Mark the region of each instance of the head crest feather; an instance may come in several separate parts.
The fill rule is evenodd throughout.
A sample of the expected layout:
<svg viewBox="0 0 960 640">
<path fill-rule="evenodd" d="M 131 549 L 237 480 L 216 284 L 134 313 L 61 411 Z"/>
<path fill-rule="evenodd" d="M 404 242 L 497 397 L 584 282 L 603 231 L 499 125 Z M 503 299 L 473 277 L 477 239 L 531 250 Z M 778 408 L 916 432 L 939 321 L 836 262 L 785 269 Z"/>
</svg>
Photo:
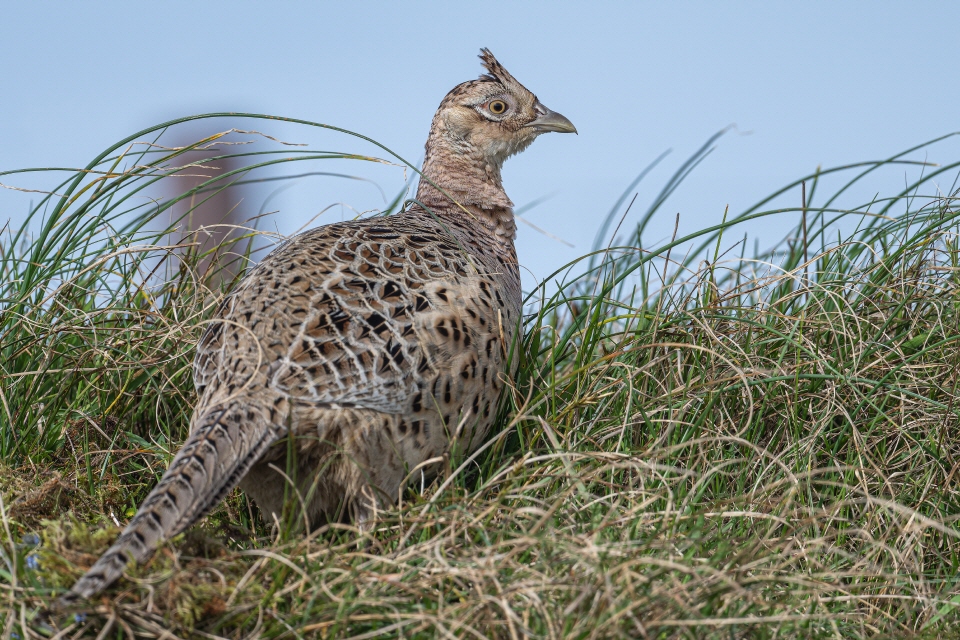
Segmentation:
<svg viewBox="0 0 960 640">
<path fill-rule="evenodd" d="M 484 67 L 488 73 L 480 76 L 481 80 L 489 80 L 499 82 L 505 86 L 514 85 L 518 85 L 522 86 L 503 66 L 494 56 L 490 50 L 484 47 L 479 56 L 482 61 Z"/>
</svg>

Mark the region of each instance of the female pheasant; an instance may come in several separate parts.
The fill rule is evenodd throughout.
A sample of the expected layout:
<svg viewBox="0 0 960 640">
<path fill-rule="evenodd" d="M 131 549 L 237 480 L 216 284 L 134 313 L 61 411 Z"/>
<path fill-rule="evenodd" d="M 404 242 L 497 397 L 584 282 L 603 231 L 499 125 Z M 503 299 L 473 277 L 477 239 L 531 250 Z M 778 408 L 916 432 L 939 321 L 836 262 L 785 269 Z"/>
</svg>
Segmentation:
<svg viewBox="0 0 960 640">
<path fill-rule="evenodd" d="M 515 226 L 511 203 L 502 186 L 501 165 L 544 132 L 577 132 L 568 119 L 546 108 L 484 48 L 480 54 L 487 74 L 453 88 L 443 100 L 433 120 L 415 204 L 401 214 L 327 225 L 292 237 L 250 271 L 224 301 L 200 341 L 193 370 L 198 397 L 189 438 L 118 540 L 61 599 L 61 605 L 94 595 L 119 578 L 128 562 L 145 562 L 163 540 L 176 535 L 202 517 L 238 484 L 270 521 L 279 517 L 291 486 L 281 470 L 287 470 L 288 434 L 295 436 L 294 480 L 312 526 L 345 513 L 361 524 L 372 518 L 378 505 L 395 501 L 410 470 L 445 453 L 454 438 L 467 453 L 478 448 L 490 430 L 521 308 L 520 274 L 514 246 Z"/>
</svg>

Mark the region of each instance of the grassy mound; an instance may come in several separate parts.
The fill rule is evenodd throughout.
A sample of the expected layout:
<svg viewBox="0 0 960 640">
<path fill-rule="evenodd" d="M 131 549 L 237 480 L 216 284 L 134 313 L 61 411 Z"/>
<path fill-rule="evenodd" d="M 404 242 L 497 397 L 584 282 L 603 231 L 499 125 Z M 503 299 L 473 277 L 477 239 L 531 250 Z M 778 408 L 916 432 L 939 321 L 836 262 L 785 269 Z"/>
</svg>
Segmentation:
<svg viewBox="0 0 960 640">
<path fill-rule="evenodd" d="M 453 453 L 439 479 L 415 483 L 370 533 L 335 524 L 306 537 L 270 532 L 238 492 L 194 530 L 172 541 L 84 612 L 43 621 L 36 617 L 102 553 L 160 475 L 187 431 L 193 397 L 189 363 L 204 322 L 250 254 L 252 227 L 215 255 L 190 236 L 171 244 L 170 228 L 157 222 L 178 201 L 198 202 L 274 163 L 361 156 L 278 148 L 211 156 L 244 160 L 243 167 L 166 200 L 137 199 L 145 189 L 182 171 L 183 150 L 145 143 L 173 122 L 126 139 L 59 185 L 35 209 L 27 229 L 0 237 L 0 626 L 4 637 L 283 637 L 296 638 L 445 637 L 506 638 L 713 637 L 941 637 L 960 622 L 958 470 L 960 466 L 960 248 L 957 201 L 933 188 L 959 166 L 917 167 L 907 155 L 812 175 L 720 225 L 651 248 L 643 245 L 644 226 L 709 147 L 683 166 L 633 230 L 544 282 L 529 298 L 519 372 L 503 402 L 501 427 L 485 447 L 469 458 Z M 922 174 L 914 181 L 859 208 L 837 205 L 861 180 L 899 162 Z M 771 215 L 796 225 L 773 250 L 748 256 L 737 225 Z M 829 197 L 817 196 L 826 180 L 847 176 Z M 202 140 L 195 148 L 254 133 L 233 133 Z M 604 235 L 624 213 L 624 198 L 609 216 Z M 772 208 L 789 194 L 798 206 Z"/>
</svg>

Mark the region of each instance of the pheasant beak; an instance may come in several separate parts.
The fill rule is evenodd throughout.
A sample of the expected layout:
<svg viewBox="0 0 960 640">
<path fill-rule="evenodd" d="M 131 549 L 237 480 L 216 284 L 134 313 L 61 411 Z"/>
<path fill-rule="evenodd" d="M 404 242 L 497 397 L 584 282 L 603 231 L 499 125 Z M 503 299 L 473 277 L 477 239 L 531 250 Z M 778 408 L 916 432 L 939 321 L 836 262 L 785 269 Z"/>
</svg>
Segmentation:
<svg viewBox="0 0 960 640">
<path fill-rule="evenodd" d="M 537 133 L 549 132 L 572 133 L 577 133 L 575 126 L 564 116 L 549 109 L 538 103 L 537 108 L 538 117 L 534 120 L 525 126 L 535 128 Z"/>
</svg>

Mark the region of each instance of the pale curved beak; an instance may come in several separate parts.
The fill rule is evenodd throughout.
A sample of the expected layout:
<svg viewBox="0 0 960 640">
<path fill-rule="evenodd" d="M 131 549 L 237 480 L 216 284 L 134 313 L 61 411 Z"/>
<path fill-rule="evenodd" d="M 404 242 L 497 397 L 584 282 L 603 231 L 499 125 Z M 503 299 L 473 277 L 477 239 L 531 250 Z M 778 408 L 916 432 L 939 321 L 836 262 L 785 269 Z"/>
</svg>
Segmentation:
<svg viewBox="0 0 960 640">
<path fill-rule="evenodd" d="M 539 132 L 578 133 L 576 127 L 566 117 L 547 108 L 540 105 L 539 106 L 545 113 L 525 126 L 534 128 Z"/>
</svg>

